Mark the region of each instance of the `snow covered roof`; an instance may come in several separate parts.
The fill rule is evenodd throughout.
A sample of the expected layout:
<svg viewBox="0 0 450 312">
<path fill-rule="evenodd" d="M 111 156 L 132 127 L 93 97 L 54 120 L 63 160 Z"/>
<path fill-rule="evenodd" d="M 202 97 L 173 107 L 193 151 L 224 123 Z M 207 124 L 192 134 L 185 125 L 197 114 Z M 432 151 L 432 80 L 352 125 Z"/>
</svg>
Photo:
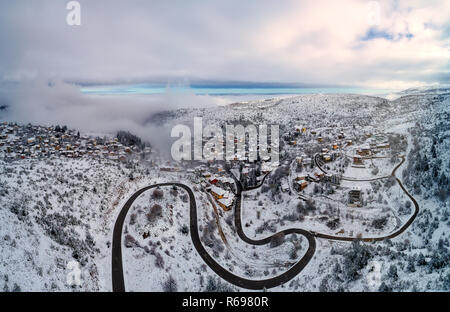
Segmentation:
<svg viewBox="0 0 450 312">
<path fill-rule="evenodd" d="M 228 192 L 214 185 L 212 186 L 211 187 L 211 191 L 218 195 L 219 196 L 223 196 L 227 195 Z"/>
<path fill-rule="evenodd" d="M 234 180 L 232 178 L 228 177 L 217 177 L 217 179 L 223 183 L 234 183 Z"/>
<path fill-rule="evenodd" d="M 226 197 L 219 199 L 218 202 L 227 207 L 231 206 L 233 202 L 233 199 L 231 198 L 224 198 Z"/>
<path fill-rule="evenodd" d="M 263 162 L 261 165 L 261 170 L 264 171 L 270 171 L 279 166 L 277 165 L 279 164 L 273 164 L 270 162 Z"/>
</svg>

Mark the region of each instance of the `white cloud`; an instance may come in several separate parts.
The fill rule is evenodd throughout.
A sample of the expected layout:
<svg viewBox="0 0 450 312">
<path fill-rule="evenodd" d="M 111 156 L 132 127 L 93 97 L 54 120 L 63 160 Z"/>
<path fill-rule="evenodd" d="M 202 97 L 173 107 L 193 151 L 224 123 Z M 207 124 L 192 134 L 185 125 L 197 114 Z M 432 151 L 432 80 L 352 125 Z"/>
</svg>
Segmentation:
<svg viewBox="0 0 450 312">
<path fill-rule="evenodd" d="M 407 86 L 435 82 L 448 76 L 450 60 L 449 39 L 442 36 L 450 18 L 450 3 L 446 1 L 379 1 L 380 23 L 376 30 L 393 36 L 391 41 L 383 38 L 361 41 L 370 28 L 368 1 L 355 0 L 341 1 L 220 1 L 181 1 L 159 2 L 135 0 L 125 2 L 105 1 L 82 1 L 82 24 L 79 28 L 65 25 L 65 4 L 53 1 L 0 1 L 0 77 L 19 80 L 37 75 L 57 76 L 66 79 L 109 81 L 144 80 L 151 77 L 161 77 L 175 79 L 208 79 L 364 85 L 396 85 Z"/>
</svg>

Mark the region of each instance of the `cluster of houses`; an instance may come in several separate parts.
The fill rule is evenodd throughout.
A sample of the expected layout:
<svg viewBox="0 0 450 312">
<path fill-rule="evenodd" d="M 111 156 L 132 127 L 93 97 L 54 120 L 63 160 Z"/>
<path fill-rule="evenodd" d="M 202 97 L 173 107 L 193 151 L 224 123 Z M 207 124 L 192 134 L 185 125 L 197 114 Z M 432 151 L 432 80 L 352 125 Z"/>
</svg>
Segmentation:
<svg viewBox="0 0 450 312">
<path fill-rule="evenodd" d="M 292 130 L 284 134 L 284 138 L 289 145 L 297 145 L 298 143 L 296 138 L 300 136 L 300 135 L 304 136 L 309 133 L 318 143 L 324 143 L 325 139 L 330 139 L 330 136 L 326 137 L 323 136 L 322 133 L 330 133 L 331 137 L 336 140 L 332 145 L 332 149 L 337 150 L 341 146 L 346 145 L 344 144 L 351 145 L 353 140 L 345 140 L 346 135 L 343 131 L 335 128 L 312 129 L 308 131 L 307 127 L 299 125 L 295 125 Z"/>
<path fill-rule="evenodd" d="M 330 128 L 331 129 L 310 130 L 309 132 L 315 139 L 319 143 L 325 143 L 324 136 L 321 135 L 325 132 L 331 134 L 326 137 L 327 146 L 322 146 L 320 156 L 317 160 L 322 163 L 331 162 L 339 156 L 341 148 L 353 145 L 353 142 L 342 130 Z M 308 170 L 308 172 L 297 174 L 293 179 L 293 187 L 298 191 L 303 191 L 311 183 L 327 182 L 335 185 L 339 185 L 341 181 L 341 175 L 327 173 L 317 170 Z M 353 161 L 353 165 L 358 165 L 363 164 L 363 158 L 379 151 L 384 148 L 388 148 L 389 144 L 385 137 L 381 135 L 377 135 L 373 136 L 371 132 L 363 134 L 369 139 L 367 143 L 357 148 Z M 362 193 L 360 187 L 354 187 L 348 191 L 348 204 L 352 207 L 361 207 L 363 204 Z M 314 169 L 314 166 L 311 158 L 306 155 L 296 157 L 297 166 L 303 166 L 306 168 Z M 302 126 L 296 125 L 293 130 L 294 135 L 288 134 L 287 139 L 307 134 L 307 128 Z M 297 140 L 292 140 L 287 143 L 290 145 L 297 145 Z M 289 185 L 282 185 L 282 190 L 289 190 Z"/>
<path fill-rule="evenodd" d="M 390 148 L 390 144 L 386 137 L 382 135 L 376 135 L 372 138 L 370 138 L 368 142 L 362 145 L 356 149 L 356 152 L 353 157 L 353 162 L 352 166 L 355 167 L 365 168 L 364 161 L 364 157 L 368 157 L 380 153 L 382 150 Z"/>
<path fill-rule="evenodd" d="M 136 155 L 137 147 L 131 146 L 125 146 L 119 142 L 117 138 L 104 138 L 83 136 L 73 130 L 69 130 L 65 127 L 62 128 L 58 126 L 54 127 L 37 126 L 29 124 L 27 125 L 20 125 L 3 122 L 0 126 L 0 156 L 6 160 L 33 158 L 65 157 L 70 158 L 78 158 L 83 156 L 105 158 L 122 161 L 130 160 Z M 142 153 L 150 153 L 149 148 L 145 148 L 149 150 L 138 151 Z"/>
<path fill-rule="evenodd" d="M 331 174 L 326 174 L 316 169 L 315 171 L 308 174 L 299 174 L 294 178 L 293 185 L 296 190 L 301 191 L 307 187 L 309 182 L 313 182 L 317 183 L 321 181 L 327 182 L 338 185 L 340 184 L 341 177 L 339 175 Z M 335 136 L 337 140 L 330 145 L 329 148 L 323 147 L 320 154 L 321 161 L 328 162 L 335 160 L 339 154 L 339 149 L 343 146 L 352 145 L 352 140 L 345 140 L 346 135 L 340 130 Z M 305 168 L 314 168 L 313 159 L 304 154 L 296 157 L 297 166 L 301 166 Z M 294 131 L 297 135 L 306 133 L 308 128 L 301 126 L 294 126 Z M 316 130 L 310 130 L 310 134 L 317 135 L 318 131 Z M 319 135 L 317 138 L 318 142 L 323 142 L 323 138 Z M 297 142 L 291 142 L 290 145 L 295 145 Z"/>
<path fill-rule="evenodd" d="M 209 168 L 209 171 L 202 167 L 197 173 L 201 176 L 202 180 L 202 187 L 212 195 L 219 206 L 226 211 L 230 210 L 232 208 L 234 201 L 234 194 L 232 191 L 235 186 L 233 178 L 226 176 L 224 170 L 218 166 L 214 168 Z M 210 169 L 216 169 L 216 173 L 211 173 Z"/>
<path fill-rule="evenodd" d="M 297 174 L 294 178 L 293 184 L 295 189 L 299 191 L 301 191 L 305 189 L 308 185 L 308 183 L 312 183 L 312 182 L 316 183 L 323 182 L 339 185 L 341 180 L 341 176 L 336 174 L 326 174 L 320 171 L 316 170 L 311 174 Z"/>
<path fill-rule="evenodd" d="M 300 155 L 302 156 L 298 156 L 297 155 L 296 160 L 297 165 L 301 165 L 305 167 L 310 167 L 313 161 L 311 157 L 309 157 L 305 154 Z"/>
<path fill-rule="evenodd" d="M 321 153 L 321 157 L 324 162 L 329 162 L 334 160 L 339 156 L 339 152 L 337 151 L 338 147 L 337 143 L 334 143 L 331 151 L 327 148 L 322 148 Z"/>
<path fill-rule="evenodd" d="M 212 185 L 210 189 L 210 193 L 213 195 L 219 206 L 220 206 L 226 211 L 230 210 L 231 209 L 234 202 L 234 196 L 232 193 L 214 185 Z"/>
<path fill-rule="evenodd" d="M 352 145 L 353 141 L 349 139 L 346 139 L 346 135 L 341 129 L 331 128 L 323 128 L 319 130 L 309 130 L 309 135 L 312 135 L 318 143 L 325 143 L 324 138 L 321 133 L 326 132 L 330 134 L 326 138 L 327 142 L 332 141 L 328 147 L 323 147 L 321 153 L 321 159 L 325 162 L 329 162 L 334 160 L 339 154 L 339 149 L 343 147 Z M 294 127 L 292 132 L 286 133 L 284 134 L 285 140 L 288 140 L 288 145 L 297 145 L 298 143 L 296 139 L 292 139 L 302 135 L 306 135 L 308 131 L 306 127 L 298 125 L 294 126 Z M 297 162 L 302 162 L 303 160 L 303 165 L 307 165 L 308 161 L 312 161 L 305 155 L 301 155 L 303 156 L 297 157 Z"/>
</svg>

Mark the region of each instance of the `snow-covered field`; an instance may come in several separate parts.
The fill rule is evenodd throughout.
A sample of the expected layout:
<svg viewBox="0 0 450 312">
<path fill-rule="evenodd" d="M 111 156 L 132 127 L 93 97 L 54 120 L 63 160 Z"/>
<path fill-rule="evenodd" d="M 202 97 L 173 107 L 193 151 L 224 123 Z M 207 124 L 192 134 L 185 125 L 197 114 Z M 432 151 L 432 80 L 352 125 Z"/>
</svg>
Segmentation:
<svg viewBox="0 0 450 312">
<path fill-rule="evenodd" d="M 182 189 L 165 186 L 142 194 L 135 202 L 128 213 L 124 229 L 125 245 L 123 251 L 126 288 L 131 291 L 162 291 L 166 290 L 191 291 L 201 291 L 207 282 L 203 276 L 211 272 L 209 267 L 204 264 L 201 258 L 193 247 L 189 233 L 189 207 L 187 193 Z"/>
</svg>

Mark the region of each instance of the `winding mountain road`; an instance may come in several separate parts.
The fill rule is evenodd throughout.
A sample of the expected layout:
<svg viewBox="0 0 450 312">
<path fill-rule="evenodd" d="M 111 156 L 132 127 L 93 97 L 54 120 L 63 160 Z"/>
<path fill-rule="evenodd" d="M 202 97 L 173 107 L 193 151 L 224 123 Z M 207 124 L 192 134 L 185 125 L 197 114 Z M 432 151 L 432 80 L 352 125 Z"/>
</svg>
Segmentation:
<svg viewBox="0 0 450 312">
<path fill-rule="evenodd" d="M 390 234 L 383 236 L 378 237 L 374 237 L 358 238 L 362 241 L 369 242 L 377 241 L 381 241 L 385 239 L 389 239 L 394 238 L 399 235 L 403 233 L 411 224 L 417 216 L 419 212 L 419 205 L 415 199 L 406 189 L 399 178 L 395 174 L 397 170 L 405 161 L 405 156 L 401 155 L 403 156 L 398 156 L 403 160 L 396 166 L 395 166 L 390 176 L 383 177 L 372 179 L 356 179 L 351 181 L 359 181 L 363 182 L 384 179 L 391 177 L 391 176 L 395 178 L 400 187 L 413 203 L 415 208 L 414 212 L 406 222 L 397 230 Z M 331 235 L 319 233 L 314 233 L 314 237 L 332 240 L 347 241 L 353 241 L 357 238 L 351 237 L 347 237 Z M 322 172 L 327 173 L 323 168 L 321 168 L 316 159 L 317 155 L 316 154 L 315 160 L 318 167 Z"/>
<path fill-rule="evenodd" d="M 207 252 L 201 243 L 198 231 L 197 214 L 197 209 L 195 197 L 191 189 L 186 185 L 179 183 L 161 183 L 145 187 L 139 190 L 132 195 L 124 205 L 117 218 L 113 232 L 112 255 L 112 284 L 113 292 L 125 292 L 125 284 L 123 271 L 122 252 L 122 237 L 123 227 L 126 216 L 134 201 L 143 193 L 153 188 L 164 186 L 176 186 L 182 188 L 188 193 L 190 200 L 190 231 L 193 244 L 199 254 L 206 264 L 217 274 L 225 280 L 237 286 L 248 289 L 259 290 L 266 288 L 271 288 L 282 284 L 288 281 L 298 274 L 307 264 L 314 254 L 315 248 L 315 243 L 314 239 L 309 232 L 299 229 L 285 230 L 286 234 L 295 233 L 306 234 L 310 245 L 304 257 L 297 263 L 287 271 L 277 277 L 261 280 L 252 280 L 243 278 L 235 275 L 225 269 L 212 258 Z M 260 245 L 270 242 L 270 238 L 266 238 L 264 243 L 260 242 L 256 244 Z"/>
<path fill-rule="evenodd" d="M 278 276 L 272 278 L 261 280 L 252 280 L 240 277 L 231 273 L 225 269 L 208 254 L 201 242 L 198 231 L 197 208 L 195 197 L 191 189 L 186 185 L 179 183 L 163 183 L 151 185 L 143 188 L 134 193 L 123 206 L 116 220 L 113 232 L 112 255 L 112 286 L 114 292 L 121 292 L 125 291 L 125 287 L 122 258 L 122 239 L 123 227 L 126 216 L 133 203 L 142 193 L 153 188 L 163 186 L 176 186 L 182 188 L 188 193 L 190 200 L 190 231 L 192 242 L 198 253 L 207 265 L 217 274 L 225 280 L 237 286 L 248 289 L 258 290 L 275 287 L 287 282 L 301 272 L 313 257 L 316 249 L 316 243 L 315 238 L 342 241 L 350 241 L 359 240 L 367 242 L 378 241 L 393 238 L 403 233 L 415 219 L 419 211 L 419 206 L 417 202 L 405 188 L 401 182 L 395 175 L 396 170 L 405 162 L 405 157 L 401 155 L 402 161 L 393 169 L 392 173 L 401 188 L 414 204 L 415 208 L 415 212 L 401 228 L 394 232 L 385 236 L 362 238 L 337 236 L 313 232 L 308 230 L 297 228 L 289 228 L 262 239 L 256 240 L 249 238 L 243 231 L 241 216 L 242 200 L 242 192 L 256 189 L 262 185 L 267 175 L 258 186 L 252 187 L 244 190 L 241 184 L 232 173 L 231 175 L 236 183 L 237 188 L 234 214 L 235 226 L 239 237 L 248 244 L 257 245 L 264 245 L 270 243 L 273 237 L 277 235 L 299 234 L 306 237 L 309 245 L 307 250 L 303 257 L 287 271 Z"/>
</svg>

